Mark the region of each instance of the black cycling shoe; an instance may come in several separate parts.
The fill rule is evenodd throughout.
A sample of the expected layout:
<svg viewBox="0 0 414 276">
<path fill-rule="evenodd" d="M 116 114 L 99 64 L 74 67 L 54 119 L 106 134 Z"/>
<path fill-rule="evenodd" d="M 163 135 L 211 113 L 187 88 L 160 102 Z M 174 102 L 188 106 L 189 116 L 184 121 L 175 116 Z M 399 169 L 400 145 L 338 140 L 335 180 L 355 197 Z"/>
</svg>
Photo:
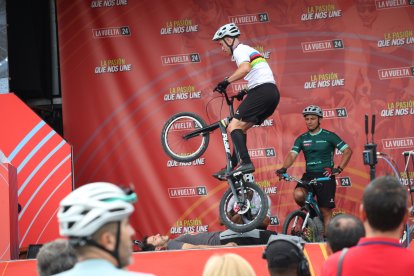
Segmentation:
<svg viewBox="0 0 414 276">
<path fill-rule="evenodd" d="M 238 165 L 234 170 L 230 172 L 230 175 L 234 175 L 234 174 L 239 172 L 243 174 L 253 173 L 255 171 L 255 167 L 254 167 L 253 163 L 242 163 Z"/>
<path fill-rule="evenodd" d="M 225 167 L 223 168 L 219 171 L 213 174 L 212 176 L 221 181 L 226 180 L 226 172 L 227 168 Z"/>
</svg>

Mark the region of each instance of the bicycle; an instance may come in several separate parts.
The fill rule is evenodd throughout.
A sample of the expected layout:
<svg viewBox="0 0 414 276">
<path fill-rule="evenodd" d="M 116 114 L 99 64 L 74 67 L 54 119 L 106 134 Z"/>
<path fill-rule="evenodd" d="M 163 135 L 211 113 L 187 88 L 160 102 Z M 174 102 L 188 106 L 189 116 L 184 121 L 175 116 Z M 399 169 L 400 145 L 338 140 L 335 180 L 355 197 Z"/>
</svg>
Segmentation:
<svg viewBox="0 0 414 276">
<path fill-rule="evenodd" d="M 296 236 L 303 238 L 306 242 L 319 242 L 323 241 L 324 227 L 323 221 L 323 217 L 318 205 L 314 197 L 313 193 L 310 188 L 306 197 L 304 206 L 297 210 L 293 211 L 287 215 L 282 229 L 282 233 L 285 234 Z M 310 186 L 318 184 L 321 181 L 325 181 L 330 180 L 330 177 L 315 178 L 309 181 L 305 181 L 294 177 L 285 173 L 280 177 L 287 181 L 294 181 L 304 185 Z"/>
<path fill-rule="evenodd" d="M 170 117 L 164 125 L 161 134 L 161 143 L 166 154 L 174 160 L 180 162 L 191 162 L 202 156 L 207 149 L 210 137 L 210 133 L 217 129 L 220 129 L 226 157 L 226 170 L 225 177 L 229 185 L 229 189 L 225 192 L 220 201 L 219 213 L 221 222 L 228 228 L 237 232 L 245 232 L 250 231 L 260 226 L 267 215 L 269 207 L 267 196 L 261 188 L 251 180 L 245 179 L 245 175 L 240 172 L 229 174 L 233 169 L 231 161 L 231 154 L 228 136 L 226 129 L 234 115 L 234 108 L 233 104 L 235 99 L 242 100 L 248 90 L 242 90 L 236 95 L 229 97 L 226 90 L 221 93 L 226 101 L 229 111 L 229 116 L 209 125 L 197 114 L 189 112 L 180 112 Z M 252 202 L 248 195 L 252 194 L 252 192 L 257 194 L 259 198 L 259 206 Z M 243 218 L 236 222 L 232 220 L 234 214 L 238 214 Z"/>
</svg>

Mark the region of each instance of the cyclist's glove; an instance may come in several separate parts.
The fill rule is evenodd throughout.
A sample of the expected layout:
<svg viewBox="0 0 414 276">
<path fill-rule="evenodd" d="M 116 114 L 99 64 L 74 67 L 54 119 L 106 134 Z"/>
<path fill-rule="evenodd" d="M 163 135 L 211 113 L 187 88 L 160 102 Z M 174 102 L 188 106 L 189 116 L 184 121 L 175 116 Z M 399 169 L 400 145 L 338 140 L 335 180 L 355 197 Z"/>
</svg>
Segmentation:
<svg viewBox="0 0 414 276">
<path fill-rule="evenodd" d="M 333 175 L 336 175 L 340 174 L 343 170 L 342 168 L 338 166 L 337 168 L 332 168 L 334 169 L 329 168 L 325 168 L 325 169 L 324 173 L 323 173 L 325 177 L 329 177 Z"/>
<path fill-rule="evenodd" d="M 277 170 L 276 171 L 277 177 L 278 175 L 280 179 L 281 178 L 283 177 L 283 173 L 284 175 L 287 171 L 287 168 L 281 167 L 283 168 L 281 168 Z"/>
<path fill-rule="evenodd" d="M 226 77 L 224 80 L 218 83 L 214 90 L 215 91 L 220 92 L 218 93 L 222 93 L 226 91 L 226 89 L 230 83 Z"/>
<path fill-rule="evenodd" d="M 247 90 L 245 89 L 241 90 L 236 96 L 236 98 L 238 101 L 242 101 L 244 96 L 247 94 Z"/>
</svg>

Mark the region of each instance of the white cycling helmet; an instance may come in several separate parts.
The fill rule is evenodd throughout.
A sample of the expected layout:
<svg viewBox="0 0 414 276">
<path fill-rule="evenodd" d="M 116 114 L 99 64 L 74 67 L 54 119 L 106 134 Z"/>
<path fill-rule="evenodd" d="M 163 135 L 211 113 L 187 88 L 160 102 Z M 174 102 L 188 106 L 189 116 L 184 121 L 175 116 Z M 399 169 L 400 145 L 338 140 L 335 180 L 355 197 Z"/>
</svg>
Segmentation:
<svg viewBox="0 0 414 276">
<path fill-rule="evenodd" d="M 75 190 L 64 198 L 60 203 L 60 209 L 57 215 L 61 235 L 68 237 L 87 237 L 92 235 L 104 225 L 109 222 L 113 222 L 120 221 L 128 217 L 134 210 L 134 206 L 129 202 L 135 202 L 137 198 L 135 193 L 127 193 L 114 184 L 102 182 L 97 182 L 82 186 Z"/>
<path fill-rule="evenodd" d="M 221 39 L 227 36 L 232 37 L 237 37 L 240 35 L 240 31 L 238 27 L 233 23 L 229 23 L 229 24 L 224 25 L 217 30 L 213 38 L 214 41 Z"/>
<path fill-rule="evenodd" d="M 311 105 L 307 107 L 303 110 L 303 116 L 310 115 L 315 115 L 321 118 L 323 118 L 323 114 L 322 110 L 319 106 L 313 105 Z"/>
</svg>

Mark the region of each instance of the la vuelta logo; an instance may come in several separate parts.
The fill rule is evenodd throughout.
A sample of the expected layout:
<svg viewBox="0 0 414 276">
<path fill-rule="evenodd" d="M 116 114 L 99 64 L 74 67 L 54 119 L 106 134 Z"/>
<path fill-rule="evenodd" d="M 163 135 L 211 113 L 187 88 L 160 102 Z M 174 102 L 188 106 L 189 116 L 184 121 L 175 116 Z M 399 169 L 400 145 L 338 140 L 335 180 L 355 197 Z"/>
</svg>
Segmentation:
<svg viewBox="0 0 414 276">
<path fill-rule="evenodd" d="M 414 137 L 405 137 L 401 138 L 398 138 L 382 139 L 382 144 L 384 149 L 391 149 L 406 148 L 410 148 L 414 147 Z"/>
</svg>

